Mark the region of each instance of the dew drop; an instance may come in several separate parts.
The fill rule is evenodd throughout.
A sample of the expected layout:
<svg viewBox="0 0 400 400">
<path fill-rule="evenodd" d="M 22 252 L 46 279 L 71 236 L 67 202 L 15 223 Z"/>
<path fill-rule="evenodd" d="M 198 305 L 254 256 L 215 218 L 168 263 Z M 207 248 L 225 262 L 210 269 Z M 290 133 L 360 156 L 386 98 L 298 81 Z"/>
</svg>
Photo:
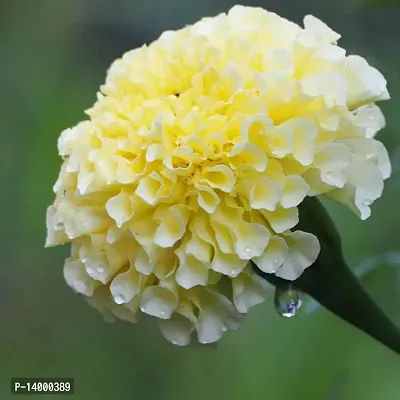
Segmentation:
<svg viewBox="0 0 400 400">
<path fill-rule="evenodd" d="M 332 172 L 327 172 L 326 175 L 327 180 L 331 182 L 334 181 L 335 175 L 335 173 L 331 171 Z"/>
<path fill-rule="evenodd" d="M 226 332 L 228 330 L 226 326 L 224 324 L 221 329 L 222 329 L 223 332 Z"/>
<path fill-rule="evenodd" d="M 373 201 L 369 199 L 366 199 L 361 203 L 365 206 L 370 206 L 373 202 Z"/>
<path fill-rule="evenodd" d="M 244 247 L 245 257 L 243 258 L 247 259 L 251 259 L 252 258 L 252 254 L 253 250 L 250 246 L 246 246 Z"/>
<path fill-rule="evenodd" d="M 145 313 L 146 311 L 146 307 L 145 306 L 141 306 L 140 309 L 141 311 Z"/>
<path fill-rule="evenodd" d="M 126 300 L 124 295 L 122 294 L 121 294 L 114 296 L 114 299 L 115 303 L 120 304 L 126 303 L 125 302 Z"/>
<path fill-rule="evenodd" d="M 64 228 L 64 224 L 61 222 L 60 222 L 56 224 L 54 228 L 56 229 L 54 230 L 62 230 Z"/>
<path fill-rule="evenodd" d="M 234 276 L 237 274 L 237 270 L 236 269 L 232 269 L 231 271 L 231 275 Z"/>
<path fill-rule="evenodd" d="M 94 270 L 93 268 L 89 267 L 87 267 L 86 270 L 88 274 L 93 274 Z"/>
<path fill-rule="evenodd" d="M 165 312 L 161 311 L 160 314 L 161 317 L 164 317 L 165 316 Z"/>
<path fill-rule="evenodd" d="M 103 273 L 105 271 L 104 267 L 100 266 L 99 265 L 96 269 L 97 272 L 99 273 Z"/>
<path fill-rule="evenodd" d="M 81 293 L 85 293 L 87 291 L 87 287 L 85 283 L 82 281 L 75 281 L 73 284 L 74 289 L 78 292 Z"/>
<path fill-rule="evenodd" d="M 275 307 L 279 314 L 284 317 L 289 318 L 293 317 L 297 315 L 300 309 L 302 304 L 301 295 L 301 291 L 297 290 L 293 286 L 289 284 L 284 288 L 276 288 L 274 300 Z"/>
<path fill-rule="evenodd" d="M 84 257 L 82 257 L 81 260 L 82 263 L 86 263 L 88 260 L 88 258 Z"/>
</svg>

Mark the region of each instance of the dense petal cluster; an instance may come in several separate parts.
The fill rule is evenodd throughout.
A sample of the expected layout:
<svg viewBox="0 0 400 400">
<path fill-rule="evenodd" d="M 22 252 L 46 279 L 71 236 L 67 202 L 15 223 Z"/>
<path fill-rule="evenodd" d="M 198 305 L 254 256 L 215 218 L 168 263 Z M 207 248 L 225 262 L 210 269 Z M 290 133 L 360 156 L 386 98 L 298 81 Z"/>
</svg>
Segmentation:
<svg viewBox="0 0 400 400">
<path fill-rule="evenodd" d="M 96 102 L 87 112 L 89 119 L 62 133 L 57 144 L 64 162 L 54 189 L 57 197 L 47 213 L 48 246 L 72 242 L 71 256 L 64 265 L 65 280 L 74 290 L 90 298 L 90 302 L 110 318 L 116 317 L 132 321 L 142 312 L 159 318 L 161 331 L 168 340 L 179 345 L 188 344 L 194 331 L 202 344 L 217 341 L 224 331 L 239 328 L 242 314 L 266 299 L 266 285 L 251 272 L 250 259 L 263 271 L 293 281 L 315 261 L 320 249 L 318 239 L 311 234 L 297 230 L 298 206 L 306 196 L 327 195 L 350 206 L 364 219 L 370 215 L 370 205 L 381 196 L 384 180 L 390 176 L 390 164 L 385 147 L 373 137 L 385 125 L 384 117 L 374 102 L 389 98 L 384 77 L 361 57 L 346 54 L 336 43 L 340 36 L 313 16 L 304 17 L 304 28 L 260 8 L 235 6 L 226 14 L 206 19 L 180 30 L 163 33 L 157 41 L 126 53 L 113 63 Z"/>
</svg>

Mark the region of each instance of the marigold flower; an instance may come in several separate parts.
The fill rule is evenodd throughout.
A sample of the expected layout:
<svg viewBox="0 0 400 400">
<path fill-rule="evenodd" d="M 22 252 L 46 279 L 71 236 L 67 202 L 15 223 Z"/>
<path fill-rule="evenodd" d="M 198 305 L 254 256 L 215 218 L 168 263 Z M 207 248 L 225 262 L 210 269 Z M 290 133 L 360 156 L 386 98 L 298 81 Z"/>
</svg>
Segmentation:
<svg viewBox="0 0 400 400">
<path fill-rule="evenodd" d="M 176 345 L 188 345 L 194 329 L 201 344 L 218 341 L 224 331 L 239 328 L 242 314 L 266 298 L 266 283 L 251 272 L 250 259 L 263 271 L 290 280 L 298 278 L 316 259 L 320 250 L 318 239 L 312 234 L 294 229 L 298 222 L 298 206 L 306 196 L 326 195 L 348 205 L 364 219 L 370 215 L 370 205 L 381 196 L 384 180 L 390 176 L 390 164 L 386 148 L 373 137 L 385 124 L 384 116 L 374 102 L 389 98 L 384 77 L 361 57 L 346 54 L 336 43 L 341 36 L 315 17 L 305 16 L 303 28 L 261 8 L 235 6 L 228 13 L 204 19 L 181 30 L 166 32 L 152 44 L 128 52 L 113 63 L 96 102 L 87 112 L 89 119 L 62 133 L 58 142 L 59 153 L 65 159 L 54 189 L 57 197 L 47 213 L 47 247 L 72 242 L 71 256 L 65 261 L 64 274 L 66 281 L 75 291 L 84 295 L 110 319 L 116 317 L 134 322 L 140 312 L 159 318 L 161 331 L 166 338 Z"/>
</svg>

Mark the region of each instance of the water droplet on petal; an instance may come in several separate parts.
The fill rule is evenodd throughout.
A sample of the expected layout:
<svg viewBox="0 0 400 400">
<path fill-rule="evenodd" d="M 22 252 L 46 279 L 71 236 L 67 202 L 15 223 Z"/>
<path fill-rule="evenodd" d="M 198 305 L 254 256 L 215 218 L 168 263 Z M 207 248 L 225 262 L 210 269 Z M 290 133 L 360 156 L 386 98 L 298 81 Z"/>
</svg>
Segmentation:
<svg viewBox="0 0 400 400">
<path fill-rule="evenodd" d="M 334 172 L 330 171 L 326 173 L 326 177 L 329 181 L 330 180 L 334 177 Z"/>
<path fill-rule="evenodd" d="M 244 259 L 250 259 L 252 258 L 252 254 L 253 250 L 250 246 L 245 246 L 244 249 L 245 254 Z"/>
<path fill-rule="evenodd" d="M 145 306 L 141 306 L 140 309 L 141 311 L 145 313 L 146 311 L 146 307 Z"/>
<path fill-rule="evenodd" d="M 231 275 L 234 276 L 236 275 L 238 271 L 236 269 L 232 269 L 231 271 Z"/>
<path fill-rule="evenodd" d="M 161 311 L 160 314 L 161 317 L 164 317 L 165 316 L 165 312 Z"/>
<path fill-rule="evenodd" d="M 301 296 L 301 292 L 293 287 L 290 283 L 287 287 L 283 288 L 276 288 L 274 300 L 275 307 L 279 314 L 285 317 L 289 318 L 293 317 L 297 315 L 300 309 L 302 304 Z"/>
<path fill-rule="evenodd" d="M 208 341 L 204 340 L 200 341 L 201 344 L 208 344 Z"/>
<path fill-rule="evenodd" d="M 96 269 L 97 272 L 99 273 L 103 273 L 105 271 L 104 267 L 100 266 L 99 265 Z"/>
<path fill-rule="evenodd" d="M 125 299 L 126 300 L 124 295 L 122 294 L 120 294 L 115 296 L 114 295 L 114 299 L 115 303 L 120 304 L 121 304 L 125 303 Z"/>
<path fill-rule="evenodd" d="M 362 203 L 364 206 L 369 206 L 374 202 L 370 199 L 364 199 Z"/>
<path fill-rule="evenodd" d="M 86 257 L 82 257 L 81 260 L 82 263 L 86 263 L 88 260 Z"/>
<path fill-rule="evenodd" d="M 81 293 L 85 293 L 87 291 L 87 287 L 85 283 L 82 281 L 75 281 L 73 285 L 74 289 L 78 292 Z"/>
<path fill-rule="evenodd" d="M 64 224 L 62 222 L 58 222 L 60 223 L 55 224 L 54 229 L 57 230 L 62 230 L 64 228 Z"/>
<path fill-rule="evenodd" d="M 94 271 L 94 269 L 90 267 L 87 267 L 86 270 L 88 274 L 92 274 Z"/>
<path fill-rule="evenodd" d="M 226 326 L 222 326 L 222 331 L 225 332 L 228 330 Z"/>
</svg>

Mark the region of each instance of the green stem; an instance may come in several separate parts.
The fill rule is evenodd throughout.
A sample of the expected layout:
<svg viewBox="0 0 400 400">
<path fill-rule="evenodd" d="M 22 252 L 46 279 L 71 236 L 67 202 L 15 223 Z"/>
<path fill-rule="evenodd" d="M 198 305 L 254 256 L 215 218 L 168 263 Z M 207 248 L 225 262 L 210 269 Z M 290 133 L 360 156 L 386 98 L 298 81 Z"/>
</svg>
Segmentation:
<svg viewBox="0 0 400 400">
<path fill-rule="evenodd" d="M 349 268 L 340 268 L 340 273 L 333 269 L 329 276 L 327 273 L 316 276 L 309 277 L 315 274 L 307 274 L 317 265 L 314 265 L 307 270 L 303 274 L 297 281 L 289 282 L 296 288 L 308 294 L 316 300 L 323 306 L 337 316 L 363 331 L 395 352 L 400 355 L 400 331 L 395 325 L 376 304 L 366 292 Z M 285 287 L 290 283 L 288 282 L 271 274 L 267 274 L 261 271 L 254 264 L 254 269 L 256 273 L 274 285 L 280 287 Z"/>
<path fill-rule="evenodd" d="M 272 274 L 263 273 L 254 263 L 253 268 L 256 273 L 274 285 L 285 288 L 290 284 L 311 296 L 326 308 L 339 317 L 368 334 L 400 355 L 400 330 L 385 314 L 371 298 L 346 264 L 342 253 L 340 237 L 329 215 L 321 203 L 315 198 L 306 198 L 300 206 L 300 221 L 298 228 L 311 233 L 318 237 L 321 245 L 321 251 L 315 263 L 304 271 L 302 275 L 295 281 L 287 281 Z"/>
</svg>

